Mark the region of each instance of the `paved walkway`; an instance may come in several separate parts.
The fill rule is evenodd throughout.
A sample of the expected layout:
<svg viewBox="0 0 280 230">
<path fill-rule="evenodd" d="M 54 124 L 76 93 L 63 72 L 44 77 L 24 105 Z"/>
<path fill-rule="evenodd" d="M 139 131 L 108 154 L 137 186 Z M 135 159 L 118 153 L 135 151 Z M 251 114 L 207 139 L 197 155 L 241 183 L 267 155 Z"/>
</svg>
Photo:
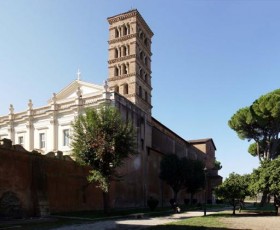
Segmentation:
<svg viewBox="0 0 280 230">
<path fill-rule="evenodd" d="M 54 230 L 93 230 L 91 229 L 98 230 L 136 230 L 143 229 L 152 226 L 164 224 L 184 219 L 191 217 L 199 216 L 203 216 L 204 213 L 201 211 L 189 211 L 191 212 L 186 212 L 163 217 L 147 218 L 142 218 L 138 219 L 133 217 L 124 219 L 113 220 L 101 221 L 95 223 L 89 224 L 76 225 L 57 228 Z M 211 214 L 214 212 L 209 212 L 206 214 Z"/>
</svg>

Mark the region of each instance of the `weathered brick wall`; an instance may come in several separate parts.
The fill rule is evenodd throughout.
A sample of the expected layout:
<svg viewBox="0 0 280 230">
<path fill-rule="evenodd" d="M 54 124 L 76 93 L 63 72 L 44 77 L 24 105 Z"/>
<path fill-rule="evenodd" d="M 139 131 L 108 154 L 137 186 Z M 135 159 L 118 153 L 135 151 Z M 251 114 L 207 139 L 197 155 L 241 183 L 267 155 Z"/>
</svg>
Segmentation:
<svg viewBox="0 0 280 230">
<path fill-rule="evenodd" d="M 46 213 L 49 211 L 52 213 L 57 212 L 61 212 L 83 210 L 102 209 L 102 193 L 92 184 L 88 185 L 86 178 L 89 169 L 78 165 L 72 161 L 67 161 L 34 154 L 27 152 L 22 152 L 11 149 L 0 148 L 0 203 L 4 198 L 2 196 L 8 192 L 13 192 L 20 201 L 21 208 L 24 216 L 35 216 Z M 3 207 L 6 212 L 8 207 Z"/>
</svg>

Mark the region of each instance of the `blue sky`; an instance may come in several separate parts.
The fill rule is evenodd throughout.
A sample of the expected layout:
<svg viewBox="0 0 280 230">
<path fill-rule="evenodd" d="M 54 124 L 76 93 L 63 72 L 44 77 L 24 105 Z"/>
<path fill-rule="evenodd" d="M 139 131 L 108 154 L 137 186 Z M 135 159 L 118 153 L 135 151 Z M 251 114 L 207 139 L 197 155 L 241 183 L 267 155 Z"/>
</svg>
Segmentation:
<svg viewBox="0 0 280 230">
<path fill-rule="evenodd" d="M 258 165 L 258 160 L 247 153 L 249 142 L 240 140 L 227 124 L 228 120 L 239 108 L 249 105 L 261 95 L 273 90 L 279 88 L 280 58 L 280 13 L 280 1 L 265 1 L 249 0 L 245 1 L 177 0 L 104 0 L 100 1 L 94 0 L 0 0 L 0 77 L 1 81 L 0 102 L 0 115 L 8 114 L 9 104 L 13 104 L 16 112 L 24 111 L 27 107 L 28 100 L 32 99 L 35 107 L 44 106 L 53 93 L 59 91 L 76 78 L 77 69 L 80 68 L 84 81 L 100 84 L 107 78 L 108 42 L 108 28 L 107 17 L 137 8 L 155 34 L 152 41 L 152 90 L 153 116 L 185 139 L 213 138 L 217 148 L 216 156 L 223 166 L 220 174 L 225 177 L 231 172 L 248 173 Z"/>
</svg>

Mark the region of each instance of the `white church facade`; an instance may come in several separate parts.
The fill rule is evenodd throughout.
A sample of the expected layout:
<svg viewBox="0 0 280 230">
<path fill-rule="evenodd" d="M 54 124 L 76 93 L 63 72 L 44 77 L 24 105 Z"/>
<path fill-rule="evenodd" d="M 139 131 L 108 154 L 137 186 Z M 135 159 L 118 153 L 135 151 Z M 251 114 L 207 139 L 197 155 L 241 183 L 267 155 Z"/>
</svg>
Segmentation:
<svg viewBox="0 0 280 230">
<path fill-rule="evenodd" d="M 80 73 L 78 72 L 77 80 L 74 81 L 58 93 L 53 95 L 48 101 L 48 103 L 45 107 L 34 108 L 31 100 L 29 99 L 28 108 L 25 112 L 15 113 L 14 110 L 13 105 L 10 106 L 8 115 L 0 117 L 0 139 L 6 138 L 12 140 L 13 143 L 22 145 L 26 150 L 31 151 L 35 150 L 44 154 L 50 152 L 62 151 L 66 154 L 70 154 L 70 144 L 71 124 L 84 108 L 89 107 L 95 107 L 114 97 L 113 93 L 108 92 L 108 88 L 101 86 L 81 81 L 80 78 Z"/>
</svg>

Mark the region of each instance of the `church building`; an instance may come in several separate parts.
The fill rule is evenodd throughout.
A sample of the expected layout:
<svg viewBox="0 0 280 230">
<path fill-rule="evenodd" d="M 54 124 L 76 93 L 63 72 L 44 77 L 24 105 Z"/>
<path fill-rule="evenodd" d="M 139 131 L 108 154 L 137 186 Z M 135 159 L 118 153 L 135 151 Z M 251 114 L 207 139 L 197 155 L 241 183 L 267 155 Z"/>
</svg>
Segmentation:
<svg viewBox="0 0 280 230">
<path fill-rule="evenodd" d="M 108 77 L 102 86 L 82 80 L 80 70 L 77 74 L 77 78 L 60 91 L 52 95 L 45 106 L 36 108 L 30 99 L 27 105 L 27 111 L 17 112 L 11 103 L 8 115 L 0 116 L 0 139 L 10 139 L 15 145 L 20 145 L 28 151 L 35 150 L 43 155 L 53 154 L 58 157 L 62 151 L 64 156 L 71 155 L 70 141 L 72 129 L 71 124 L 78 115 L 83 113 L 86 107 L 96 108 L 104 104 L 110 104 L 119 109 L 124 119 L 132 121 L 137 131 L 137 147 L 139 154 L 126 161 L 125 165 L 120 169 L 125 176 L 125 180 L 115 185 L 115 197 L 113 201 L 115 207 L 143 206 L 151 195 L 166 203 L 170 198 L 171 190 L 164 186 L 158 177 L 160 161 L 164 154 L 176 154 L 181 157 L 186 157 L 203 161 L 208 171 L 208 199 L 212 199 L 212 189 L 220 183 L 222 179 L 218 174 L 218 170 L 214 168 L 216 147 L 212 138 L 187 141 L 152 116 L 152 101 L 151 60 L 152 54 L 151 49 L 153 33 L 151 29 L 137 10 L 132 10 L 108 18 L 109 32 L 108 51 L 109 55 L 108 64 Z M 187 198 L 183 194 L 181 199 Z M 202 196 L 197 198 L 203 199 Z"/>
</svg>

